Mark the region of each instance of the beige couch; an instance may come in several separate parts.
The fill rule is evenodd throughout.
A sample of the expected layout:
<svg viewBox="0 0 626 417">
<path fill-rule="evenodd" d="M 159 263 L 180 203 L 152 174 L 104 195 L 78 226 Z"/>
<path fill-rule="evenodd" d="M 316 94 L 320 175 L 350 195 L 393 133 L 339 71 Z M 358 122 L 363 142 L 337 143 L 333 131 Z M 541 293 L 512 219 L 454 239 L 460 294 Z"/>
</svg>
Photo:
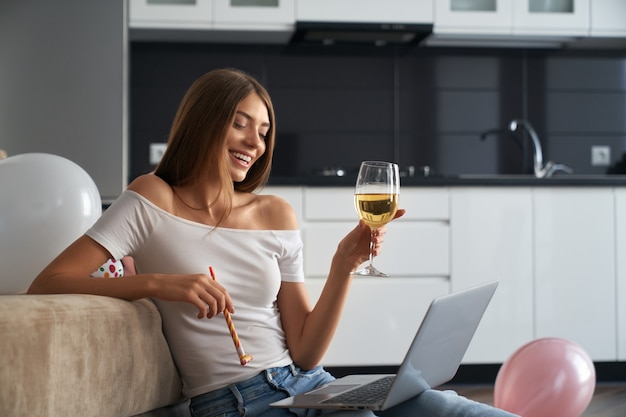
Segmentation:
<svg viewBox="0 0 626 417">
<path fill-rule="evenodd" d="M 154 304 L 148 299 L 131 302 L 106 297 L 85 295 L 0 295 L 0 417 L 38 416 L 55 417 L 155 416 L 180 417 L 188 416 L 188 409 L 181 397 L 181 383 L 161 329 L 161 319 Z"/>
</svg>

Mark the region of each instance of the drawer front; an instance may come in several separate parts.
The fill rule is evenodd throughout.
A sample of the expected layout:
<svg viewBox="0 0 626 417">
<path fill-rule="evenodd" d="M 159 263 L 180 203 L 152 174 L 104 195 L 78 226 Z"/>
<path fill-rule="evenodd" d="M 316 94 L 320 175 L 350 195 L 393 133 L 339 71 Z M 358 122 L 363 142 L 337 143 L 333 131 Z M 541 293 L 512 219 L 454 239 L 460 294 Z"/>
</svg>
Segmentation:
<svg viewBox="0 0 626 417">
<path fill-rule="evenodd" d="M 450 271 L 449 252 L 449 225 L 445 222 L 393 222 L 388 225 L 388 230 L 382 252 L 374 261 L 377 267 L 384 272 L 393 276 L 404 276 L 408 277 L 423 276 L 449 276 Z M 306 276 L 326 277 L 328 272 L 331 260 L 339 242 L 357 224 L 355 220 L 349 222 L 340 222 L 310 223 L 303 233 L 304 245 L 304 266 Z"/>
</svg>

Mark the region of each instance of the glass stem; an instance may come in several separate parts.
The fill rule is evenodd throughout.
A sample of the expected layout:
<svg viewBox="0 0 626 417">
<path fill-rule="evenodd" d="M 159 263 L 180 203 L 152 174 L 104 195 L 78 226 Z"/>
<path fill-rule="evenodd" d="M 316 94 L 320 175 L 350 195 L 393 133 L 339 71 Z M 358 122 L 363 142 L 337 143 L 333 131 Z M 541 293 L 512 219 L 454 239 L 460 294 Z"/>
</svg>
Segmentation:
<svg viewBox="0 0 626 417">
<path fill-rule="evenodd" d="M 372 228 L 370 230 L 370 245 L 369 250 L 370 248 L 369 257 L 369 265 L 373 267 L 374 249 L 374 240 L 376 229 Z"/>
</svg>

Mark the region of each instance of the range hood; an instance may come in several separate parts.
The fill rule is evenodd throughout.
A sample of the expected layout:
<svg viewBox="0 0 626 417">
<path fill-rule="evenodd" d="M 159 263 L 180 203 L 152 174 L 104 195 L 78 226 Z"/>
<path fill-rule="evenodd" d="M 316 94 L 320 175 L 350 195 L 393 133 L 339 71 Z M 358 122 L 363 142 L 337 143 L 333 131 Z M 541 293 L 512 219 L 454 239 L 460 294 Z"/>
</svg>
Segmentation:
<svg viewBox="0 0 626 417">
<path fill-rule="evenodd" d="M 291 45 L 323 45 L 327 46 L 338 45 L 367 45 L 380 47 L 389 46 L 401 46 L 416 45 L 432 33 L 433 24 L 373 23 L 365 23 L 317 22 L 301 21 L 296 23 L 294 33 L 290 41 Z"/>
</svg>

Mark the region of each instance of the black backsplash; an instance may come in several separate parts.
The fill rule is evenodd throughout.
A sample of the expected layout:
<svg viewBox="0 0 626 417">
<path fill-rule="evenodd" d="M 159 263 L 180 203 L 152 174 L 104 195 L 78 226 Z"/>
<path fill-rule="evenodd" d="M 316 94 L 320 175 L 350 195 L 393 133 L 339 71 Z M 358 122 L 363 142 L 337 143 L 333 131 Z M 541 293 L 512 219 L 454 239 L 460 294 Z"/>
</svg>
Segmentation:
<svg viewBox="0 0 626 417">
<path fill-rule="evenodd" d="M 166 43 L 131 43 L 130 131 L 131 179 L 154 168 L 148 162 L 149 143 L 166 141 L 172 119 L 184 92 L 197 77 L 216 67 L 238 67 L 253 74 L 268 88 L 273 100 L 277 117 L 277 145 L 273 176 L 295 176 L 313 174 L 324 168 L 354 169 L 365 159 L 394 160 L 402 166 L 429 166 L 434 174 L 513 174 L 530 172 L 532 165 L 529 143 L 521 134 L 502 132 L 513 118 L 524 118 L 531 123 L 541 138 L 545 160 L 553 160 L 573 167 L 578 174 L 604 174 L 608 168 L 591 166 L 590 149 L 593 144 L 610 146 L 612 163 L 617 164 L 626 150 L 626 51 L 508 50 L 416 48 L 408 51 L 399 49 L 293 49 L 281 46 L 248 46 Z M 481 140 L 481 133 L 491 130 L 496 131 Z"/>
</svg>

